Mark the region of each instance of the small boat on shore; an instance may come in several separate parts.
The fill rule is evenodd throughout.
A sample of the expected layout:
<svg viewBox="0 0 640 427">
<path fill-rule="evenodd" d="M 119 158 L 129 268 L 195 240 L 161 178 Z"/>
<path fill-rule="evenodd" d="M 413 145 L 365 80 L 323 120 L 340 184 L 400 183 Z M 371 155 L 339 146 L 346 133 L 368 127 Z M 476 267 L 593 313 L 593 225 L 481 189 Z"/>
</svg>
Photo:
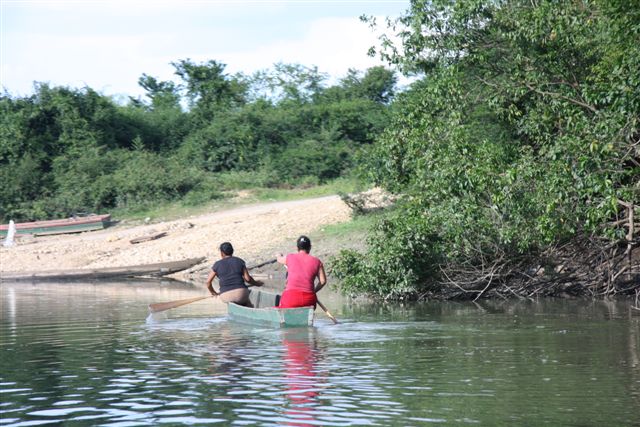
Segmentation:
<svg viewBox="0 0 640 427">
<path fill-rule="evenodd" d="M 109 225 L 111 218 L 110 214 L 98 215 L 93 214 L 86 216 L 80 216 L 63 219 L 18 223 L 15 224 L 16 228 L 16 234 L 29 234 L 41 236 L 46 235 L 84 232 L 102 229 Z M 9 228 L 9 224 L 2 224 L 0 227 L 0 236 L 6 236 Z"/>
<path fill-rule="evenodd" d="M 253 308 L 242 306 L 232 303 L 228 303 L 228 314 L 231 319 L 243 323 L 247 323 L 275 327 L 302 327 L 313 326 L 314 316 L 314 307 L 288 308 L 277 308 L 280 299 L 280 295 L 267 292 L 255 289 L 251 289 L 250 300 L 253 305 Z"/>
</svg>

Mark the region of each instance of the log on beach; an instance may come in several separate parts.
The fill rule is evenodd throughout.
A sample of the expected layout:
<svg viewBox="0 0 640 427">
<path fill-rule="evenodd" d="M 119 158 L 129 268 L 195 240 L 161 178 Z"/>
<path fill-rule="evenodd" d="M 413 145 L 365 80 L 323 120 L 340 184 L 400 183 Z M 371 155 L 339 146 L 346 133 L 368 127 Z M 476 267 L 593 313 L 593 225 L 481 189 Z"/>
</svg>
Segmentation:
<svg viewBox="0 0 640 427">
<path fill-rule="evenodd" d="M 159 232 L 161 233 L 157 233 L 132 239 L 130 242 L 132 244 L 137 244 L 148 241 L 155 240 L 162 237 L 166 236 L 168 234 L 165 232 Z"/>
<path fill-rule="evenodd" d="M 149 277 L 160 277 L 175 273 L 189 268 L 203 261 L 204 257 L 176 261 L 150 264 L 116 267 L 85 269 L 63 270 L 52 270 L 36 272 L 6 272 L 0 273 L 0 281 L 6 282 L 21 281 L 58 281 L 111 279 L 118 278 Z"/>
</svg>

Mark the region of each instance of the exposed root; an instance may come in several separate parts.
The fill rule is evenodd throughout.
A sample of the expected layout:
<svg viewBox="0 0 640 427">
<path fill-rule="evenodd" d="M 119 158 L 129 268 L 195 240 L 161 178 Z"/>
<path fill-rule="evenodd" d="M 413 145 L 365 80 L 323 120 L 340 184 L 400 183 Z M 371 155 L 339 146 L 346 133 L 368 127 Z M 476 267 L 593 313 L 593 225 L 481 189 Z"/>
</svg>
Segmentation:
<svg viewBox="0 0 640 427">
<path fill-rule="evenodd" d="M 623 231 L 624 237 L 614 241 L 593 236 L 576 238 L 560 246 L 551 247 L 536 256 L 526 256 L 514 257 L 496 250 L 490 254 L 485 254 L 476 248 L 474 259 L 463 263 L 440 265 L 441 279 L 420 295 L 417 299 L 463 299 L 476 301 L 481 298 L 509 297 L 530 298 L 546 296 L 575 297 L 579 296 L 608 297 L 619 295 L 635 296 L 637 301 L 640 295 L 640 239 L 634 213 L 639 207 L 619 200 L 626 211 L 625 219 L 617 219 L 609 225 Z"/>
</svg>

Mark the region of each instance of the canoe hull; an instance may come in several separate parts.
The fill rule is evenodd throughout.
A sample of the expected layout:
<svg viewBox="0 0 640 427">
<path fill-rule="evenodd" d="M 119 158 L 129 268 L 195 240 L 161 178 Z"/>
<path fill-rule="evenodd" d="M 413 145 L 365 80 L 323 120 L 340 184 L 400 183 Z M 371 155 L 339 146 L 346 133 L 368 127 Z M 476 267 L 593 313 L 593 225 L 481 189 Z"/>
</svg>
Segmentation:
<svg viewBox="0 0 640 427">
<path fill-rule="evenodd" d="M 92 215 L 84 217 L 77 217 L 57 220 L 16 223 L 16 234 L 49 235 L 57 234 L 76 233 L 97 230 L 105 228 L 110 222 L 110 213 L 103 215 Z M 0 236 L 6 236 L 8 231 L 8 225 L 3 223 L 0 227 Z"/>
<path fill-rule="evenodd" d="M 279 295 L 253 289 L 251 292 L 250 298 L 255 308 L 244 307 L 233 303 L 228 304 L 228 314 L 231 319 L 238 322 L 279 328 L 296 327 L 307 327 L 313 325 L 314 317 L 314 307 L 286 308 L 277 308 L 276 306 L 279 301 Z"/>
</svg>

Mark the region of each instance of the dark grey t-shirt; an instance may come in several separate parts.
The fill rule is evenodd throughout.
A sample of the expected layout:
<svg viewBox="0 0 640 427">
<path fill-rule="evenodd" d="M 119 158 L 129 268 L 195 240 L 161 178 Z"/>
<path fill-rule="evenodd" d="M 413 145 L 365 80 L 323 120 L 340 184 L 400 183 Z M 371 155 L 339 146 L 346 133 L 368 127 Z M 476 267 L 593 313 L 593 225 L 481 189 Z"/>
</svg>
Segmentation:
<svg viewBox="0 0 640 427">
<path fill-rule="evenodd" d="M 240 288 L 246 288 L 242 274 L 243 270 L 245 267 L 245 263 L 242 259 L 232 256 L 230 257 L 222 258 L 213 264 L 212 269 L 218 276 L 220 285 L 220 293 L 221 293 Z"/>
</svg>

